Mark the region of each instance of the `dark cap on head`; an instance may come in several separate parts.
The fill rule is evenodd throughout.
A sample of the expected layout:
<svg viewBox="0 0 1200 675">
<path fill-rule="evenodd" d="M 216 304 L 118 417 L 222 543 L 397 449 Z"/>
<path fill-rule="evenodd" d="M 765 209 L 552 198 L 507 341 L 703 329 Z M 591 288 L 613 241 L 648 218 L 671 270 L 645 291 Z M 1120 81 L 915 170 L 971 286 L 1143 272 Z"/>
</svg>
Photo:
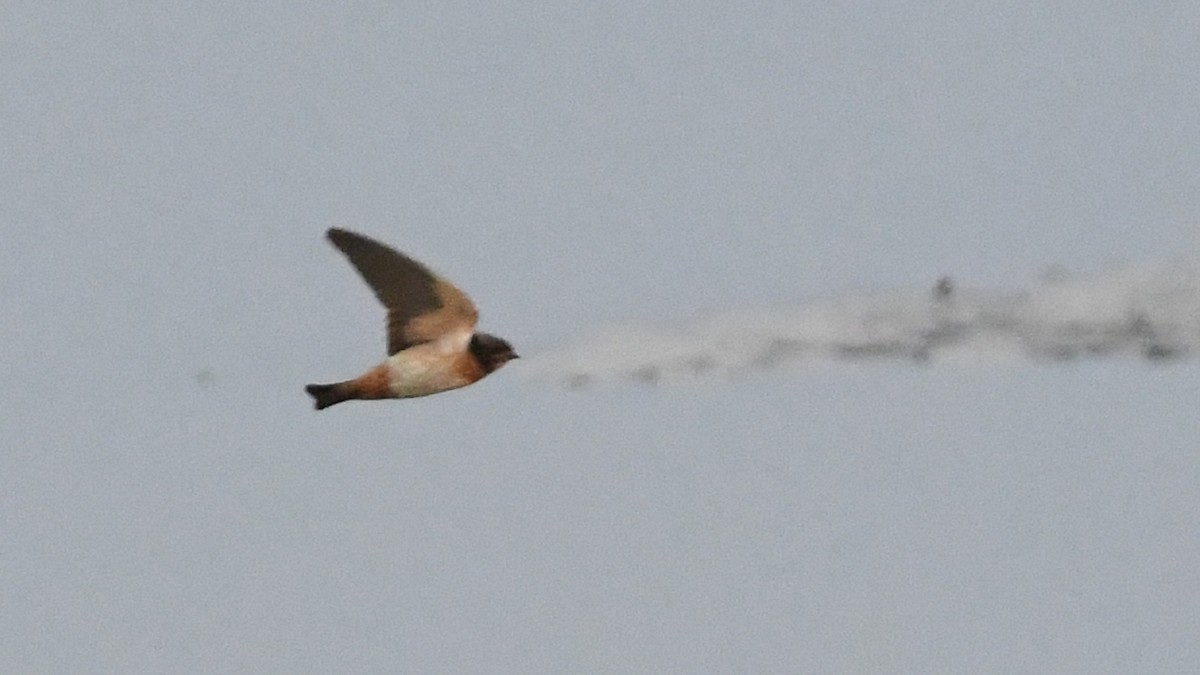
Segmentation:
<svg viewBox="0 0 1200 675">
<path fill-rule="evenodd" d="M 488 373 L 495 371 L 510 360 L 519 358 L 509 343 L 504 339 L 485 333 L 480 332 L 473 335 L 469 345 L 469 350 Z"/>
</svg>

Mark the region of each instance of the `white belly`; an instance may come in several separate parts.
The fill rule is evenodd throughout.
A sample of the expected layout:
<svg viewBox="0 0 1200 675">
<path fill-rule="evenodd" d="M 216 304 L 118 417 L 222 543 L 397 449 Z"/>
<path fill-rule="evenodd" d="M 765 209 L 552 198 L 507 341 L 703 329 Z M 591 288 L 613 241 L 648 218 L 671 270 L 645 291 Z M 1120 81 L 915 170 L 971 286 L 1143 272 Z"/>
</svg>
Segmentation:
<svg viewBox="0 0 1200 675">
<path fill-rule="evenodd" d="M 454 356 L 443 352 L 430 343 L 416 346 L 397 353 L 388 359 L 389 388 L 393 396 L 403 398 L 424 396 L 464 386 L 469 383 L 463 376 L 456 372 Z"/>
</svg>

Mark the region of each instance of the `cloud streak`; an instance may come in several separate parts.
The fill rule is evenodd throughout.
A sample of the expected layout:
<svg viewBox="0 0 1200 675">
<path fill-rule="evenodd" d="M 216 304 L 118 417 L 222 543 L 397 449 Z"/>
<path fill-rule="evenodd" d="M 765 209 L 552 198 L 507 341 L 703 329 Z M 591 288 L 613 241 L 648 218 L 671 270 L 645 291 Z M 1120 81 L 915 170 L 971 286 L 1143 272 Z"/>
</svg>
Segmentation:
<svg viewBox="0 0 1200 675">
<path fill-rule="evenodd" d="M 1031 289 L 1012 291 L 961 288 L 947 276 L 922 289 L 853 294 L 808 302 L 789 308 L 715 314 L 676 328 L 629 326 L 616 328 L 529 361 L 527 371 L 577 387 L 599 380 L 627 378 L 648 382 L 712 375 L 733 375 L 821 361 L 892 361 L 925 363 L 1011 359 L 1062 361 L 1089 358 L 1137 358 L 1160 363 L 1200 352 L 1200 267 L 1191 262 L 1128 265 L 1099 275 L 1072 277 L 1060 271 L 1047 271 Z"/>
</svg>

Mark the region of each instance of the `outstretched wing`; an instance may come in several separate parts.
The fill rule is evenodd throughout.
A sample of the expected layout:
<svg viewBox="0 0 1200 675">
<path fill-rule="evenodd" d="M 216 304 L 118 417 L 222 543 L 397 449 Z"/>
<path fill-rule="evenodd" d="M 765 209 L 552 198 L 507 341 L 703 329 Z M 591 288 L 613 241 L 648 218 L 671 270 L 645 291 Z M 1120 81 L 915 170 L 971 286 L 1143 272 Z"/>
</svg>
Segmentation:
<svg viewBox="0 0 1200 675">
<path fill-rule="evenodd" d="M 394 354 L 416 344 L 445 338 L 462 339 L 464 347 L 474 329 L 477 318 L 477 309 L 465 294 L 415 260 L 373 239 L 345 230 L 334 228 L 327 231 L 328 239 L 347 256 L 387 310 L 388 355 Z"/>
</svg>

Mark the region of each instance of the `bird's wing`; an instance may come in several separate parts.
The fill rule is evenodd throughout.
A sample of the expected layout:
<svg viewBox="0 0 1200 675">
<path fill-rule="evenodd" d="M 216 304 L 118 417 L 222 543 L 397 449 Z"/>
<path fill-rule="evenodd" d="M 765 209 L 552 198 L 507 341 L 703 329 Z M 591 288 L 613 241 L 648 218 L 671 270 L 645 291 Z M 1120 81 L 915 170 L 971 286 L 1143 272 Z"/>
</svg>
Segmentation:
<svg viewBox="0 0 1200 675">
<path fill-rule="evenodd" d="M 346 255 L 387 310 L 388 355 L 394 354 L 416 344 L 442 339 L 462 340 L 464 349 L 477 321 L 477 311 L 470 299 L 458 289 L 415 260 L 377 241 L 349 231 L 333 228 L 327 232 L 328 239 Z"/>
</svg>

